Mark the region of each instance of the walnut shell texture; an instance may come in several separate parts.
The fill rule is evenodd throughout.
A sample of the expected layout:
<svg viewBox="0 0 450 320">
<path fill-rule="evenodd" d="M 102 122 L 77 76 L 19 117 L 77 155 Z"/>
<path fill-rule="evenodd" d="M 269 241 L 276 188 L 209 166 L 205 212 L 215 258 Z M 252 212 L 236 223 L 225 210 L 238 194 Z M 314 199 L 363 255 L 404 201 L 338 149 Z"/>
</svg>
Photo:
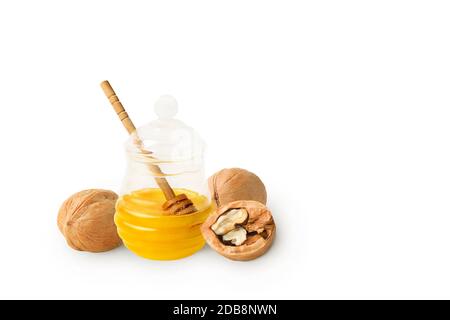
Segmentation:
<svg viewBox="0 0 450 320">
<path fill-rule="evenodd" d="M 59 211 L 57 222 L 59 229 L 65 237 L 69 246 L 76 250 L 94 252 L 101 252 L 108 251 L 117 247 L 121 244 L 114 221 L 115 205 L 118 195 L 112 191 L 99 189 L 90 189 L 76 193 L 64 201 Z"/>
<path fill-rule="evenodd" d="M 266 188 L 261 180 L 256 174 L 241 168 L 230 168 L 221 170 L 211 176 L 208 180 L 209 189 L 211 194 L 212 200 L 216 203 L 217 207 L 228 204 L 228 203 L 239 200 L 252 200 L 261 202 L 262 204 L 266 204 L 267 198 Z"/>
<path fill-rule="evenodd" d="M 210 247 L 223 256 L 232 260 L 242 261 L 246 261 L 255 259 L 266 253 L 271 246 L 275 237 L 276 231 L 276 227 L 271 213 L 267 207 L 258 201 L 234 201 L 218 208 L 215 213 L 208 218 L 202 226 L 201 229 L 203 236 Z M 221 216 L 230 210 L 242 208 L 247 210 L 249 216 L 248 220 L 244 226 L 247 230 L 252 232 L 247 239 L 242 245 L 236 246 L 225 244 L 214 232 L 211 227 Z"/>
</svg>

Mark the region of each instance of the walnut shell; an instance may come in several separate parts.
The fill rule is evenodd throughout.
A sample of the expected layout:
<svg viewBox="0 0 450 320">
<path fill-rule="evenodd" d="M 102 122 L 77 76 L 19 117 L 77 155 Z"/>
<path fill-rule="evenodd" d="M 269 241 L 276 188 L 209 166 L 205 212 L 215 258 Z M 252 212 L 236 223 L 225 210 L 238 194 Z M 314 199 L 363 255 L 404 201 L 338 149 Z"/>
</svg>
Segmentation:
<svg viewBox="0 0 450 320">
<path fill-rule="evenodd" d="M 208 179 L 208 184 L 212 199 L 218 207 L 238 200 L 251 200 L 258 201 L 266 205 L 267 197 L 266 189 L 260 178 L 253 173 L 244 169 L 236 168 L 232 168 L 230 169 L 224 169 L 217 172 Z"/>
<path fill-rule="evenodd" d="M 79 251 L 100 252 L 108 251 L 117 247 L 121 244 L 114 221 L 115 208 L 115 204 L 118 197 L 113 191 L 97 189 L 90 189 L 76 193 L 64 201 L 59 211 L 57 221 L 59 229 L 65 237 L 69 246 Z"/>
<path fill-rule="evenodd" d="M 271 246 L 275 237 L 276 227 L 270 210 L 264 205 L 257 201 L 234 201 L 218 208 L 214 214 L 209 216 L 201 228 L 203 236 L 210 247 L 223 256 L 232 260 L 243 261 L 251 260 L 257 258 L 265 253 Z M 217 235 L 211 227 L 216 223 L 221 216 L 226 215 L 229 211 L 235 209 L 245 209 L 248 213 L 248 219 L 242 224 L 237 223 L 235 231 L 237 233 L 244 227 L 248 235 L 246 241 L 239 245 L 235 245 L 223 240 L 224 236 Z M 242 236 L 241 231 L 238 236 Z"/>
</svg>

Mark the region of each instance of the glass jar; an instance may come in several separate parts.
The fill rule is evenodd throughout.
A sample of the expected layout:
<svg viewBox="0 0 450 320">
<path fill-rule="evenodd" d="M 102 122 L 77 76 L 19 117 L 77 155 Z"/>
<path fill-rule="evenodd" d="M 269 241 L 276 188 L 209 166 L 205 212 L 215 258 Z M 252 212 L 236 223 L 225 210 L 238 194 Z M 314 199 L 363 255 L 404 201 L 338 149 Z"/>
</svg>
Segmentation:
<svg viewBox="0 0 450 320">
<path fill-rule="evenodd" d="M 169 96 L 162 96 L 155 105 L 155 109 L 158 119 L 138 129 L 131 135 L 126 144 L 126 150 L 128 165 L 125 177 L 122 185 L 121 194 L 116 206 L 115 221 L 119 235 L 128 249 L 141 257 L 158 260 L 170 260 L 182 258 L 190 255 L 201 249 L 205 243 L 200 231 L 200 227 L 211 211 L 211 205 L 204 174 L 203 156 L 205 144 L 194 130 L 175 118 L 177 111 L 177 104 L 175 99 Z M 172 197 L 169 192 L 160 186 L 168 183 L 172 196 L 184 194 L 191 200 L 196 209 L 194 213 L 175 215 L 163 210 L 163 204 Z"/>
</svg>

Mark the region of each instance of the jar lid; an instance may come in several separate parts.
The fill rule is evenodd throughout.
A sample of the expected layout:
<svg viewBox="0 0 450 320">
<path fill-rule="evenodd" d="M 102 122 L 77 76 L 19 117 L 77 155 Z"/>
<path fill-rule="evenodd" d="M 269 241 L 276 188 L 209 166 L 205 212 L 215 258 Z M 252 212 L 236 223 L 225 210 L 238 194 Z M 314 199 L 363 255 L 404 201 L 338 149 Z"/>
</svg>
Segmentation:
<svg viewBox="0 0 450 320">
<path fill-rule="evenodd" d="M 130 137 L 127 142 L 127 151 L 139 155 L 150 155 L 154 162 L 165 162 L 186 161 L 200 157 L 202 157 L 205 145 L 203 141 L 196 131 L 181 121 L 175 118 L 178 110 L 178 104 L 175 98 L 169 95 L 162 95 L 156 102 L 154 106 L 154 110 L 158 118 L 143 126 L 138 128 Z"/>
</svg>

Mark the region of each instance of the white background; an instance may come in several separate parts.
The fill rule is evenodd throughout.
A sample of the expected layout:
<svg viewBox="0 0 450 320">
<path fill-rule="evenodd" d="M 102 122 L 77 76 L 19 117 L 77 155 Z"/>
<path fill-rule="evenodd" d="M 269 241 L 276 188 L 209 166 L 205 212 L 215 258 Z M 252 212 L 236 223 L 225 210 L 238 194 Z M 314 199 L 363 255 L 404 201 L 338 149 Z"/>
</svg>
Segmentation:
<svg viewBox="0 0 450 320">
<path fill-rule="evenodd" d="M 255 298 L 450 298 L 450 92 L 450 4 L 446 1 L 183 1 L 16 1 L 0 2 L 0 102 L 1 106 L 0 227 L 0 298 L 159 298 L 164 299 Z M 272 251 L 254 262 L 242 263 L 229 261 L 207 248 L 187 259 L 171 262 L 157 262 L 138 258 L 123 248 L 102 254 L 81 253 L 69 249 L 56 226 L 56 216 L 63 199 L 84 188 L 109 188 L 118 191 L 125 167 L 123 144 L 127 136 L 98 86 L 103 79 L 109 79 L 138 126 L 155 118 L 151 107 L 159 95 L 169 93 L 177 97 L 180 105 L 179 118 L 197 129 L 208 143 L 207 168 L 208 176 L 220 168 L 238 166 L 256 172 L 266 184 L 279 233 Z"/>
</svg>

